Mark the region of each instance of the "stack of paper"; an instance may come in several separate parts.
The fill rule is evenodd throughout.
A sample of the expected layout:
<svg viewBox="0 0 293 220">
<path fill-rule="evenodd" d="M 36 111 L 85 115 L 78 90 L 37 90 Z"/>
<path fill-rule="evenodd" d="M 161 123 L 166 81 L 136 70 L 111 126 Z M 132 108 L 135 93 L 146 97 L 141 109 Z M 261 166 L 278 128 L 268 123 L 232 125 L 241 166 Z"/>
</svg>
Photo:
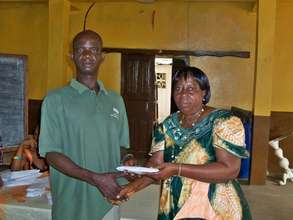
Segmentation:
<svg viewBox="0 0 293 220">
<path fill-rule="evenodd" d="M 36 169 L 31 169 L 33 170 L 28 170 L 16 171 L 9 172 L 11 173 L 10 176 L 11 179 L 15 179 L 22 178 L 26 177 L 33 176 L 40 174 L 40 170 Z"/>
<path fill-rule="evenodd" d="M 47 190 L 51 187 L 49 187 L 49 180 L 48 176 L 40 178 L 39 178 L 42 174 L 38 170 L 34 170 L 14 171 L 10 171 L 6 170 L 6 171 L 0 173 L 1 177 L 2 178 L 4 183 L 4 187 L 11 187 L 23 185 L 29 185 L 27 189 L 26 190 L 26 197 L 39 197 L 43 195 L 44 194 L 46 194 L 48 201 L 48 202 L 51 206 L 52 202 L 50 191 Z"/>
<path fill-rule="evenodd" d="M 43 174 L 38 171 L 40 170 L 25 170 L 23 171 L 8 171 L 4 173 L 1 173 L 1 176 L 3 180 L 5 188 L 6 187 L 10 187 L 22 185 L 30 185 L 37 181 L 37 178 Z"/>
<path fill-rule="evenodd" d="M 48 177 L 44 177 L 44 178 L 35 179 L 37 180 L 31 185 L 27 188 L 26 198 L 27 197 L 38 197 L 42 195 L 47 192 L 47 190 L 49 187 L 49 179 Z"/>
</svg>

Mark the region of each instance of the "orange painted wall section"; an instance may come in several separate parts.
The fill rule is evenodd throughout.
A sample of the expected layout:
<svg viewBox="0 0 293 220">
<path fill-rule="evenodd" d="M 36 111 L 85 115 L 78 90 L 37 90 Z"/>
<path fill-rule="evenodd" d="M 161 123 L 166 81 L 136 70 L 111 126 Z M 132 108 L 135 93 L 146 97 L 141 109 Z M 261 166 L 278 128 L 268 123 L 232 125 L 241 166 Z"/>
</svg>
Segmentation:
<svg viewBox="0 0 293 220">
<path fill-rule="evenodd" d="M 293 46 L 293 1 L 283 0 L 279 0 L 277 6 L 276 30 L 275 41 L 275 54 L 274 58 L 275 62 L 275 66 L 273 74 L 272 101 L 272 111 L 278 111 L 293 112 L 293 88 L 292 84 L 293 80 L 293 60 L 292 56 Z"/>
<path fill-rule="evenodd" d="M 227 57 L 223 58 L 205 57 L 193 57 L 191 60 L 191 64 L 198 67 L 204 71 L 208 76 L 210 81 L 211 89 L 211 97 L 209 105 L 220 108 L 226 108 L 228 109 L 232 106 L 252 111 L 253 89 L 254 63 L 253 59 L 243 59 Z"/>
<path fill-rule="evenodd" d="M 151 48 L 177 50 L 245 50 L 251 52 L 251 59 L 229 58 L 213 58 L 209 57 L 191 58 L 191 64 L 196 65 L 204 69 L 210 77 L 213 88 L 213 96 L 211 104 L 218 107 L 224 107 L 237 106 L 248 110 L 252 110 L 252 92 L 254 72 L 254 61 L 256 16 L 251 3 L 228 3 L 200 2 L 192 3 L 177 1 L 179 2 L 164 2 L 152 4 L 105 2 L 96 4 L 88 16 L 88 23 L 87 27 L 95 30 L 101 34 L 104 40 L 104 46 L 109 47 L 138 48 Z M 0 50 L 4 52 L 27 54 L 29 58 L 28 79 L 29 85 L 28 98 L 42 98 L 47 92 L 47 80 L 48 74 L 52 77 L 57 73 L 48 73 L 47 65 L 48 55 L 48 9 L 47 4 L 25 3 L 21 4 L 1 3 L 4 8 L 0 13 L 1 35 Z M 100 75 L 106 85 L 120 93 L 120 57 L 116 55 L 107 55 L 104 63 L 101 68 Z M 70 41 L 73 36 L 82 29 L 84 15 L 90 3 L 79 3 L 73 2 L 70 17 Z M 68 71 L 63 78 L 74 77 L 74 67 L 68 58 Z"/>
<path fill-rule="evenodd" d="M 27 55 L 28 57 L 27 82 L 28 80 L 28 97 L 34 99 L 41 99 L 47 92 L 46 87 L 47 73 L 48 27 L 48 8 L 46 4 L 30 3 L 23 4 L 17 3 L 0 3 L 0 53 L 6 53 Z"/>
<path fill-rule="evenodd" d="M 251 55 L 250 59 L 232 58 L 191 57 L 191 64 L 203 68 L 209 76 L 212 83 L 213 97 L 210 104 L 217 107 L 229 108 L 233 105 L 248 110 L 252 109 L 255 51 L 256 25 L 256 14 L 252 9 L 252 3 L 216 3 L 212 2 L 206 3 L 198 2 L 194 3 L 170 2 L 164 2 L 152 4 L 124 3 L 107 3 L 103 2 L 95 5 L 88 16 L 87 24 L 87 28 L 92 29 L 100 33 L 104 40 L 104 46 L 108 47 L 129 48 L 151 48 L 177 50 L 235 50 L 250 51 Z M 73 11 L 71 15 L 71 37 L 82 29 L 84 16 L 85 12 L 89 6 L 89 3 L 75 3 L 74 5 L 80 11 Z M 111 77 L 112 81 L 117 79 Z M 113 81 L 112 84 L 118 84 Z"/>
<path fill-rule="evenodd" d="M 119 94 L 120 94 L 121 86 L 120 81 L 121 83 L 121 73 L 120 68 L 121 58 L 121 54 L 119 53 L 107 53 L 109 54 L 105 54 L 105 57 L 103 63 L 100 67 L 99 75 L 98 78 L 103 81 L 106 87 L 106 89 L 110 89 L 114 91 Z"/>
<path fill-rule="evenodd" d="M 229 58 L 197 57 L 191 57 L 191 64 L 199 67 L 206 71 L 211 80 L 213 96 L 211 102 L 213 106 L 222 107 L 237 106 L 248 110 L 252 110 L 254 71 L 255 65 L 256 13 L 253 9 L 253 3 L 235 2 L 226 3 L 222 2 L 177 2 L 173 1 L 150 4 L 106 2 L 96 4 L 88 16 L 88 23 L 87 27 L 95 30 L 103 35 L 105 47 L 144 48 L 152 48 L 178 50 L 245 50 L 251 52 L 251 59 Z M 0 53 L 24 54 L 28 56 L 28 97 L 35 99 L 43 98 L 47 91 L 46 87 L 48 74 L 48 5 L 44 3 L 14 3 L 0 2 L 0 32 L 1 36 L 0 47 Z M 293 1 L 279 0 L 277 6 L 276 31 L 275 39 L 274 68 L 272 87 L 272 111 L 293 111 L 293 88 L 291 84 L 293 76 L 293 64 L 290 53 L 293 49 L 293 28 Z M 112 71 L 119 66 L 120 58 L 116 56 L 108 59 L 101 68 L 101 78 L 116 91 L 120 91 L 120 84 L 119 71 Z M 90 3 L 78 3 L 74 2 L 70 16 L 70 39 L 76 33 L 82 29 L 84 15 Z M 74 76 L 72 65 L 68 59 L 68 72 L 66 77 Z M 115 72 L 115 77 L 111 77 L 105 72 Z"/>
</svg>

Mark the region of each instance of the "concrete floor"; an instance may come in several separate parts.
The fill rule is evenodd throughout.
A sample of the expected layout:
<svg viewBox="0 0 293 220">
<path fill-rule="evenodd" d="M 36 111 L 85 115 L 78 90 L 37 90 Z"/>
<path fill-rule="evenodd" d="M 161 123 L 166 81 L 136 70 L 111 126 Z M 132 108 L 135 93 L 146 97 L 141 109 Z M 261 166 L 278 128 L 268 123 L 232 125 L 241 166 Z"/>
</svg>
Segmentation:
<svg viewBox="0 0 293 220">
<path fill-rule="evenodd" d="M 244 191 L 247 199 L 249 203 L 252 214 L 253 220 L 289 220 L 293 219 L 293 183 L 289 181 L 286 186 L 279 186 L 274 179 L 268 179 L 267 184 L 262 186 L 242 185 Z M 155 220 L 156 218 L 158 206 L 159 189 L 159 185 L 152 185 L 147 188 L 136 194 L 126 203 L 121 206 L 121 220 Z"/>
<path fill-rule="evenodd" d="M 242 185 L 242 186 L 251 209 L 253 220 L 289 220 L 293 219 L 293 183 L 289 181 L 285 186 L 281 186 L 277 183 L 276 179 L 268 179 L 266 185 L 262 186 Z"/>
</svg>

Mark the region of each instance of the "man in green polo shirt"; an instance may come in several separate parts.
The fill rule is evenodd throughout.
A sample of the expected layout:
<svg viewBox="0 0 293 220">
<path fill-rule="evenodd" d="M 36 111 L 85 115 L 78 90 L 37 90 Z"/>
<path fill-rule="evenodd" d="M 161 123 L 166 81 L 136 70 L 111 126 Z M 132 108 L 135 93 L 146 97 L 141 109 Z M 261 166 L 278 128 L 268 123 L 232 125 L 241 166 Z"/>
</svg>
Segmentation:
<svg viewBox="0 0 293 220">
<path fill-rule="evenodd" d="M 105 89 L 101 81 L 97 80 L 99 66 L 103 62 L 102 51 L 102 39 L 98 34 L 89 30 L 77 33 L 73 41 L 73 51 L 72 58 L 76 67 L 77 80 L 72 80 L 69 86 L 50 92 L 44 100 L 42 107 L 41 130 L 39 144 L 40 155 L 45 157 L 50 166 L 50 175 L 53 204 L 52 215 L 53 220 L 83 220 L 120 219 L 118 214 L 115 218 L 110 216 L 112 205 L 109 201 L 114 200 L 121 189 L 116 179 L 127 174 L 114 172 L 120 161 L 120 148 L 123 146 L 128 149 L 129 143 L 128 121 L 122 97 L 111 91 Z"/>
</svg>

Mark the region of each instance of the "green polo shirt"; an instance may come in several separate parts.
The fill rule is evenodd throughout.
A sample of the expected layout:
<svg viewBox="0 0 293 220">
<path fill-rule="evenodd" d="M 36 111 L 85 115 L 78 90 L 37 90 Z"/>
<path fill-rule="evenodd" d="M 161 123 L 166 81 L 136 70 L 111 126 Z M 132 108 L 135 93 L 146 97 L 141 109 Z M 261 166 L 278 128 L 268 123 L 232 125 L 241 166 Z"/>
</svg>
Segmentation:
<svg viewBox="0 0 293 220">
<path fill-rule="evenodd" d="M 70 158 L 73 162 L 82 167 L 99 173 L 104 172 L 113 172 L 120 162 L 120 146 L 129 147 L 129 136 L 127 116 L 124 103 L 122 97 L 111 91 L 107 91 L 104 87 L 101 81 L 98 81 L 100 88 L 98 95 L 92 90 L 75 80 L 72 80 L 69 86 L 50 92 L 43 101 L 41 119 L 41 128 L 39 142 L 39 147 L 40 155 L 44 157 L 47 152 L 59 152 L 64 154 Z M 68 220 L 100 220 L 110 210 L 111 206 L 103 197 L 97 188 L 77 179 L 65 175 L 50 166 L 50 176 L 52 196 L 53 201 L 52 214 L 53 219 Z"/>
</svg>

